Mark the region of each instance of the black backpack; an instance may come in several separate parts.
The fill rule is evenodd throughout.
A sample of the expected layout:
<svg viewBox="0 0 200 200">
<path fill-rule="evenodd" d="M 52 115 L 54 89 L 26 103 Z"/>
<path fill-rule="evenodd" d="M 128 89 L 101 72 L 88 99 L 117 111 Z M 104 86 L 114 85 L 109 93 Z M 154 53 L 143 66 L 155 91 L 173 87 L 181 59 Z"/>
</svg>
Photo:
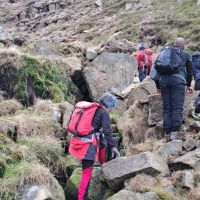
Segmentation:
<svg viewBox="0 0 200 200">
<path fill-rule="evenodd" d="M 155 62 L 155 68 L 160 75 L 169 74 L 174 74 L 179 73 L 180 70 L 182 66 L 181 50 L 180 48 L 169 46 L 171 47 L 164 47 L 161 51 L 161 52 L 157 58 Z"/>
<path fill-rule="evenodd" d="M 192 56 L 192 66 L 200 70 L 200 52 L 196 52 L 198 53 L 194 53 Z"/>
</svg>

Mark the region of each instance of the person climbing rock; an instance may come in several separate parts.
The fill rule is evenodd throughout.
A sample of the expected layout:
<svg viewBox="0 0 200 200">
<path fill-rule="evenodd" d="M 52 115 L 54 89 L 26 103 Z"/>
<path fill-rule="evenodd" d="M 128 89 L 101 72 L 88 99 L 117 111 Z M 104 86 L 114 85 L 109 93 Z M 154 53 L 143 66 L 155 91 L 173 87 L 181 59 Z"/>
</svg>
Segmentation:
<svg viewBox="0 0 200 200">
<path fill-rule="evenodd" d="M 163 102 L 163 129 L 166 135 L 167 142 L 168 141 L 182 138 L 179 131 L 182 125 L 183 119 L 183 109 L 185 94 L 185 84 L 187 92 L 193 92 L 193 88 L 191 87 L 192 75 L 192 57 L 190 53 L 184 50 L 185 44 L 185 40 L 182 38 L 177 38 L 174 46 L 167 46 L 162 49 L 154 64 L 154 69 L 151 74 L 151 76 L 154 80 L 156 84 L 158 90 L 160 89 Z"/>
<path fill-rule="evenodd" d="M 192 55 L 192 66 L 193 74 L 195 81 L 194 91 L 195 90 L 200 90 L 200 49 Z M 194 107 L 195 105 L 195 113 L 199 118 L 200 116 L 200 92 L 199 94 L 195 100 Z"/>
<path fill-rule="evenodd" d="M 82 160 L 82 175 L 80 183 L 78 190 L 78 200 L 83 200 L 87 196 L 86 193 L 92 175 L 92 171 L 95 160 L 100 162 L 101 166 L 105 162 L 106 150 L 106 144 L 111 150 L 112 154 L 112 158 L 119 157 L 120 155 L 116 147 L 115 141 L 112 134 L 111 123 L 109 115 L 109 111 L 117 105 L 117 100 L 115 96 L 108 92 L 106 92 L 95 102 L 91 103 L 83 101 L 76 104 L 74 112 L 72 114 L 71 119 L 68 126 L 68 129 L 73 135 L 70 142 L 69 150 L 70 154 Z M 103 132 L 99 131 L 102 127 Z"/>
<path fill-rule="evenodd" d="M 138 69 L 140 82 L 141 82 L 145 79 L 147 75 L 149 75 L 151 70 L 152 64 L 152 56 L 153 52 L 150 49 L 146 48 L 145 47 L 142 43 L 139 47 L 139 52 L 137 53 L 136 58 L 138 65 Z"/>
</svg>

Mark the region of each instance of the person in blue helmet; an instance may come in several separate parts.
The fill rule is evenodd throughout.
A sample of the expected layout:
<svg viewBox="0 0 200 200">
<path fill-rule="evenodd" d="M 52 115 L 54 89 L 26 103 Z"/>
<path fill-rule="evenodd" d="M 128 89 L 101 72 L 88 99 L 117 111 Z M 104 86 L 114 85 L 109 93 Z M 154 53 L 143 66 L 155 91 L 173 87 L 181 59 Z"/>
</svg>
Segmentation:
<svg viewBox="0 0 200 200">
<path fill-rule="evenodd" d="M 87 134 L 88 135 L 82 136 L 78 136 L 74 134 L 70 142 L 69 150 L 70 154 L 78 158 L 82 161 L 82 175 L 80 183 L 78 190 L 78 200 L 84 200 L 87 196 L 86 192 L 90 181 L 95 160 L 100 162 L 100 164 L 105 163 L 106 153 L 106 148 L 108 145 L 111 150 L 111 157 L 114 158 L 119 157 L 120 155 L 116 147 L 116 143 L 113 137 L 112 133 L 111 122 L 109 114 L 109 111 L 117 105 L 117 98 L 109 92 L 105 92 L 96 102 L 92 103 L 81 101 L 83 102 L 79 102 L 77 108 L 79 109 L 81 104 L 85 106 L 90 105 L 89 110 L 93 104 L 97 108 L 94 112 L 94 117 L 91 118 L 91 122 L 88 122 L 87 114 L 81 116 L 85 117 L 79 121 L 83 120 L 83 121 L 79 123 L 82 123 L 84 127 L 84 120 L 89 124 L 85 126 L 89 127 L 87 126 L 92 123 L 92 131 Z M 103 133 L 99 130 L 102 128 L 103 129 Z M 92 110 L 87 113 L 91 114 Z M 78 113 L 75 109 L 75 114 Z M 73 119 L 73 113 L 71 117 Z"/>
</svg>

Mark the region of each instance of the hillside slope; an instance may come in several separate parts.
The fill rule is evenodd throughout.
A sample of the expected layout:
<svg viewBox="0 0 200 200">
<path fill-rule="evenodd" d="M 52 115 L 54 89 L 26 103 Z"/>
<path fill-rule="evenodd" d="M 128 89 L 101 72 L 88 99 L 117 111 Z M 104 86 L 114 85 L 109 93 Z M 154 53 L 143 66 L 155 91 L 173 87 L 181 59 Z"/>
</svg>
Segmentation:
<svg viewBox="0 0 200 200">
<path fill-rule="evenodd" d="M 122 0 L 102 0 L 102 6 L 98 6 L 95 1 L 89 0 L 75 0 L 47 1 L 43 0 L 39 1 L 35 0 L 31 1 L 13 0 L 6 1 L 0 0 L 0 23 L 4 27 L 5 31 L 24 36 L 27 40 L 24 46 L 25 50 L 32 50 L 32 48 L 38 40 L 45 39 L 54 42 L 59 50 L 57 54 L 63 54 L 65 55 L 80 51 L 83 47 L 92 46 L 99 47 L 107 41 L 110 36 L 117 32 L 121 32 L 120 37 L 125 38 L 136 43 L 143 42 L 150 43 L 153 37 L 157 36 L 161 38 L 162 43 L 173 41 L 178 36 L 185 37 L 188 42 L 187 47 L 191 50 L 196 50 L 199 45 L 200 20 L 199 15 L 200 7 L 197 6 L 197 0 L 185 0 L 181 1 L 173 0 Z"/>
</svg>

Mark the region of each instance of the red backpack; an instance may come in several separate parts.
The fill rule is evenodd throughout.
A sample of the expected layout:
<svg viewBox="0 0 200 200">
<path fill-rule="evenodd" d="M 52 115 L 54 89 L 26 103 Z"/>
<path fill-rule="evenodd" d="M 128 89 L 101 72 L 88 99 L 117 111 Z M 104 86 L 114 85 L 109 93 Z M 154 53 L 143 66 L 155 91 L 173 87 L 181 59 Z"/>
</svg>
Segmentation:
<svg viewBox="0 0 200 200">
<path fill-rule="evenodd" d="M 70 132 L 75 135 L 82 136 L 88 135 L 94 128 L 92 126 L 92 121 L 95 113 L 98 108 L 102 106 L 98 103 L 94 102 L 92 103 L 84 101 L 81 101 L 75 105 L 75 108 L 71 116 L 70 123 L 69 121 L 68 128 L 69 132 Z"/>
</svg>

